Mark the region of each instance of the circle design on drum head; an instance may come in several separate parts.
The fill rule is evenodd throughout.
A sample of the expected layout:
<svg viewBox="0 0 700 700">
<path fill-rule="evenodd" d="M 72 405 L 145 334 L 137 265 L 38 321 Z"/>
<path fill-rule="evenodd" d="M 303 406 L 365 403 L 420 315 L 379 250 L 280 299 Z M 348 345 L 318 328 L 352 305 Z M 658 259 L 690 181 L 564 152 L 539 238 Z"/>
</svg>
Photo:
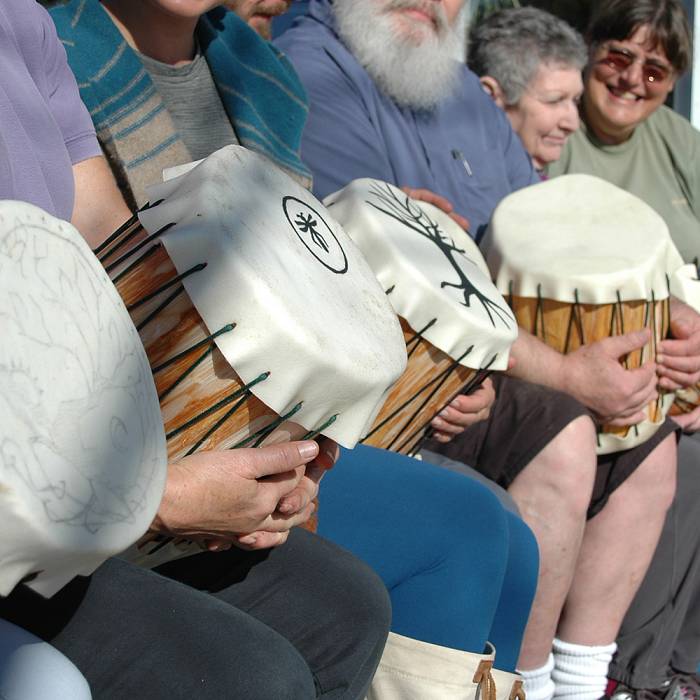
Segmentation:
<svg viewBox="0 0 700 700">
<path fill-rule="evenodd" d="M 315 209 L 305 202 L 293 196 L 284 196 L 282 204 L 286 217 L 292 228 L 307 250 L 326 268 L 337 274 L 345 274 L 348 269 L 348 263 L 346 255 L 339 241 L 325 220 Z"/>
</svg>

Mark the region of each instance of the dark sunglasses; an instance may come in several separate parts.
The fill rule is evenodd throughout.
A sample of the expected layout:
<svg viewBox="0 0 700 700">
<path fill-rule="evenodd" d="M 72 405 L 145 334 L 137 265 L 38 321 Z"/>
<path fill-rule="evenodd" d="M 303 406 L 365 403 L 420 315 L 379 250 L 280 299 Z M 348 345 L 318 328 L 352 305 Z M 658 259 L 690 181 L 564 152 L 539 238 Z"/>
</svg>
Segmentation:
<svg viewBox="0 0 700 700">
<path fill-rule="evenodd" d="M 645 61 L 632 52 L 624 49 L 614 48 L 611 47 L 607 49 L 607 54 L 598 62 L 603 64 L 617 72 L 622 72 L 630 68 L 634 63 L 639 62 L 642 64 L 642 73 L 644 81 L 650 86 L 661 85 L 670 77 L 672 71 L 670 67 L 664 66 L 656 63 Z"/>
</svg>

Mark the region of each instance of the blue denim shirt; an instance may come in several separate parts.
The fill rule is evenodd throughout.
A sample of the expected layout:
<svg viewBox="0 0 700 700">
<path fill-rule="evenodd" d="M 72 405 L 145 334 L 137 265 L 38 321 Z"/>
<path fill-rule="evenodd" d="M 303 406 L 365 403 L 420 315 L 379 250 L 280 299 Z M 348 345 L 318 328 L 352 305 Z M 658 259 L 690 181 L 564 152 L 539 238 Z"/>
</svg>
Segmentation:
<svg viewBox="0 0 700 700">
<path fill-rule="evenodd" d="M 315 194 L 321 198 L 359 177 L 374 177 L 402 186 L 426 188 L 449 199 L 457 212 L 470 219 L 472 236 L 480 237 L 495 207 L 505 195 L 539 180 L 530 159 L 503 112 L 483 90 L 476 76 L 463 66 L 457 93 L 430 112 L 417 112 L 398 106 L 378 90 L 370 76 L 343 44 L 335 31 L 330 0 L 311 0 L 308 16 L 298 19 L 294 26 L 275 41 L 288 56 L 301 78 L 309 97 L 310 111 L 302 140 L 302 159 L 313 172 Z"/>
</svg>

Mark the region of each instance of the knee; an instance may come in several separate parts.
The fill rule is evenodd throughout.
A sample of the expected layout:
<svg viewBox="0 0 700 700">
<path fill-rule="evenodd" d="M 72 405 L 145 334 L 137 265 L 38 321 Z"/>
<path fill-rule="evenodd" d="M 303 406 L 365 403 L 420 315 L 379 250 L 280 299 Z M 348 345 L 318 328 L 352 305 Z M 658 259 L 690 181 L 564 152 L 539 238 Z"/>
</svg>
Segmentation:
<svg viewBox="0 0 700 700">
<path fill-rule="evenodd" d="M 677 460 L 675 435 L 669 435 L 657 446 L 613 494 L 610 500 L 625 501 L 629 507 L 634 507 L 641 512 L 651 514 L 665 515 L 672 503 L 676 493 L 677 473 Z"/>
<path fill-rule="evenodd" d="M 567 513 L 574 517 L 584 520 L 590 503 L 597 466 L 595 427 L 590 417 L 584 415 L 576 418 L 557 434 L 543 450 L 530 462 L 516 479 L 511 487 L 511 493 L 525 513 L 533 508 L 531 501 L 553 500 L 558 505 L 558 509 L 564 506 Z"/>
</svg>

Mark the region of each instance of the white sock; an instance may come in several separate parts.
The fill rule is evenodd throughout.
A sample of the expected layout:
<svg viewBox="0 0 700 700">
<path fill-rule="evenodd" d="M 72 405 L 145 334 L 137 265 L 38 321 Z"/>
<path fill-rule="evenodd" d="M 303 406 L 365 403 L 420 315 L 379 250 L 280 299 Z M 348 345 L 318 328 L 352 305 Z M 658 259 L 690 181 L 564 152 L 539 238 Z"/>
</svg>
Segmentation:
<svg viewBox="0 0 700 700">
<path fill-rule="evenodd" d="M 554 667 L 554 662 L 553 655 L 550 653 L 546 663 L 541 667 L 530 670 L 515 670 L 521 675 L 523 682 L 523 686 L 527 700 L 551 700 L 554 694 L 555 688 L 552 678 L 552 671 Z"/>
<path fill-rule="evenodd" d="M 588 646 L 571 643 L 555 639 L 553 644 L 554 662 L 555 666 L 552 675 L 555 686 L 554 700 L 561 698 L 567 700 L 598 700 L 603 697 L 606 689 L 608 668 L 613 655 L 618 647 L 615 643 L 602 646 Z"/>
</svg>

